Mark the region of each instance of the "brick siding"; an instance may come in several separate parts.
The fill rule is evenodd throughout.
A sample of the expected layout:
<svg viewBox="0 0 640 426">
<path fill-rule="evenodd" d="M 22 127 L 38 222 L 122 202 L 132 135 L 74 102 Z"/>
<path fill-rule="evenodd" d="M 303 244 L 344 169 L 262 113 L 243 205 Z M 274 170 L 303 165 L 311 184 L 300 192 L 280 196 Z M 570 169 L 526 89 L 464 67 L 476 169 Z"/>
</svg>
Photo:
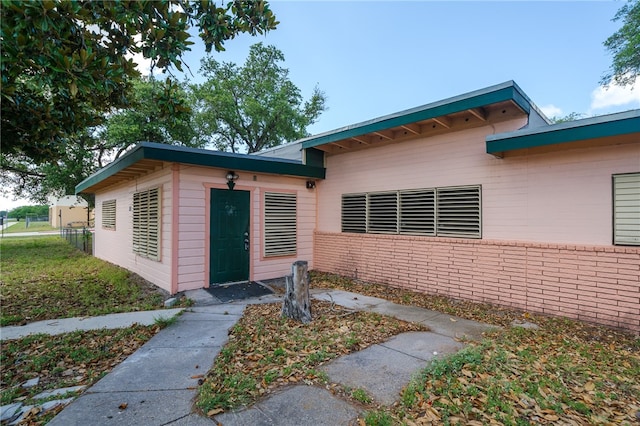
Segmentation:
<svg viewBox="0 0 640 426">
<path fill-rule="evenodd" d="M 567 317 L 624 329 L 640 334 L 640 247 L 575 245 L 407 236 L 316 232 L 314 244 L 314 269 L 415 291 L 505 306 L 532 312 Z"/>
</svg>

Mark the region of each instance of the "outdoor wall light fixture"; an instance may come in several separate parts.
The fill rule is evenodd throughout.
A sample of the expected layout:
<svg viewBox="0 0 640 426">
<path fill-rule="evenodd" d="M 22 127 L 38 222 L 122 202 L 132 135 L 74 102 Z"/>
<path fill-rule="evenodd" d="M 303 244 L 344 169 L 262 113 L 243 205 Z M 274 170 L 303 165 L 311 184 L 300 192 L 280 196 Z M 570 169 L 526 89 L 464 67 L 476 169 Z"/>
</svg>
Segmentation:
<svg viewBox="0 0 640 426">
<path fill-rule="evenodd" d="M 236 180 L 240 177 L 233 171 L 228 171 L 226 175 L 227 183 L 229 190 L 233 190 L 235 186 L 235 180 Z"/>
</svg>

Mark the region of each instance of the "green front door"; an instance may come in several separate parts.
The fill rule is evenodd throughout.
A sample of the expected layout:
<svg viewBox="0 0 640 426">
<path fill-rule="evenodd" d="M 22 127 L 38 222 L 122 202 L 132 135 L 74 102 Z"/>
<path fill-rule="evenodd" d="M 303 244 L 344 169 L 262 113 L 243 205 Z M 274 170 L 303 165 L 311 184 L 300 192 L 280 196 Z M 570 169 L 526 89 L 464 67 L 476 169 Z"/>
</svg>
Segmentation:
<svg viewBox="0 0 640 426">
<path fill-rule="evenodd" d="M 210 216 L 210 284 L 218 284 L 230 282 L 245 281 L 249 279 L 249 229 L 250 195 L 249 191 L 211 189 Z"/>
</svg>

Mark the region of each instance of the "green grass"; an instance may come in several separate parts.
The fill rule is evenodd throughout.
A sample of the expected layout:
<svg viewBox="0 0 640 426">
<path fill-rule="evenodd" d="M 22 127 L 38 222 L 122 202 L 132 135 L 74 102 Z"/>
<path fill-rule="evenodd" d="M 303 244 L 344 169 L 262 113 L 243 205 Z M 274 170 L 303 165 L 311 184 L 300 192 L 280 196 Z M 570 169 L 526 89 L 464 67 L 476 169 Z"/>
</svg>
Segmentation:
<svg viewBox="0 0 640 426">
<path fill-rule="evenodd" d="M 93 316 L 111 313 L 156 309 L 163 308 L 164 295 L 161 291 L 131 272 L 81 252 L 56 235 L 48 237 L 5 238 L 0 241 L 0 301 L 2 308 L 0 326 L 28 323 L 39 320 L 80 316 Z"/>
<path fill-rule="evenodd" d="M 33 403 L 32 397 L 45 390 L 82 385 L 89 385 L 100 379 L 107 372 L 151 338 L 161 327 L 157 326 L 145 327 L 137 325 L 130 328 L 111 330 L 80 331 L 52 336 L 40 334 L 2 342 L 0 354 L 0 376 L 1 382 L 0 405 L 12 403 L 17 399 L 26 404 Z M 36 377 L 40 379 L 37 386 L 30 388 L 22 388 L 21 383 Z"/>
<path fill-rule="evenodd" d="M 601 336 L 595 334 L 586 339 L 581 336 L 582 324 L 562 319 L 547 319 L 539 330 L 512 328 L 494 332 L 479 344 L 472 345 L 447 358 L 435 361 L 404 389 L 401 401 L 403 410 L 411 421 L 426 420 L 449 424 L 476 422 L 485 423 L 494 419 L 505 425 L 546 423 L 607 424 L 631 423 L 640 407 L 640 388 L 637 383 L 640 372 L 640 341 L 631 337 L 621 341 L 597 342 Z"/>
<path fill-rule="evenodd" d="M 27 232 L 34 232 L 47 231 L 58 230 L 50 226 L 48 222 L 30 222 L 28 229 L 26 226 L 26 221 L 19 221 L 21 222 L 16 222 L 12 225 L 4 230 L 4 234 L 18 233 Z"/>
</svg>

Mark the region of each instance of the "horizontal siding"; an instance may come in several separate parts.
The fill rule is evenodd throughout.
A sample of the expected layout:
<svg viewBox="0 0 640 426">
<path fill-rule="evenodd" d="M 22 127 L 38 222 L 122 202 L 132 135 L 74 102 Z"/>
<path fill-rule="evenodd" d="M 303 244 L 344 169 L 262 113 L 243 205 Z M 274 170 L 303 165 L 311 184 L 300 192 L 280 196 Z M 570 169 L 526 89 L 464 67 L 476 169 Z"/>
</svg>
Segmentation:
<svg viewBox="0 0 640 426">
<path fill-rule="evenodd" d="M 251 221 L 250 240 L 251 259 L 250 279 L 255 280 L 275 278 L 290 274 L 291 264 L 297 260 L 307 260 L 312 268 L 313 262 L 313 234 L 315 230 L 316 211 L 315 190 L 306 189 L 306 180 L 295 178 L 247 173 L 237 171 L 239 178 L 236 182 L 235 190 L 247 190 L 251 192 Z M 180 165 L 180 212 L 178 228 L 180 232 L 178 238 L 178 291 L 200 288 L 208 285 L 209 266 L 206 261 L 207 240 L 209 233 L 207 194 L 211 187 L 226 189 L 226 171 L 200 167 Z M 263 254 L 262 239 L 262 226 L 263 216 L 262 199 L 264 191 L 297 193 L 297 252 L 295 256 L 272 257 L 265 258 Z"/>
<path fill-rule="evenodd" d="M 156 172 L 139 178 L 96 194 L 96 213 L 95 256 L 125 268 L 136 273 L 166 291 L 171 291 L 171 269 L 172 249 L 171 232 L 172 228 L 171 213 L 172 208 L 171 189 L 171 171 L 168 166 Z M 158 186 L 162 187 L 161 200 L 162 219 L 161 224 L 160 261 L 151 260 L 134 254 L 132 238 L 133 230 L 133 221 L 132 210 L 134 193 Z M 100 208 L 102 201 L 116 199 L 116 230 L 106 230 L 99 226 L 102 220 Z"/>
<path fill-rule="evenodd" d="M 339 232 L 341 228 L 341 194 L 466 185 L 482 185 L 482 236 L 487 239 L 580 244 L 607 245 L 612 244 L 612 222 L 611 175 L 619 173 L 640 172 L 640 150 L 638 144 L 626 144 L 558 151 L 533 155 L 517 155 L 495 158 L 485 152 L 485 135 L 520 128 L 524 123 L 519 119 L 499 124 L 496 128 L 484 127 L 337 155 L 327 156 L 327 179 L 318 183 L 318 204 L 321 208 L 318 220 L 318 230 L 325 232 Z"/>
</svg>

